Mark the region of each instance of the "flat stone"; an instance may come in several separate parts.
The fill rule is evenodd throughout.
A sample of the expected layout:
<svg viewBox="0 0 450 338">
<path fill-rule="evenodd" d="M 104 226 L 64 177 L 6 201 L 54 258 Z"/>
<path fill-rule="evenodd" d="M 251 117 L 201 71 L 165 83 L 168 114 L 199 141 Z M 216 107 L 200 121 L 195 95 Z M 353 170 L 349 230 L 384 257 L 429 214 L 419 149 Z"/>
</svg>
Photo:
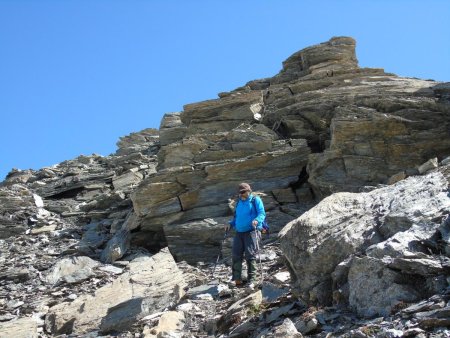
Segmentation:
<svg viewBox="0 0 450 338">
<path fill-rule="evenodd" d="M 290 280 L 290 273 L 287 271 L 281 271 L 283 272 L 279 272 L 273 275 L 273 278 L 278 281 L 282 283 L 285 283 Z"/>
<path fill-rule="evenodd" d="M 116 267 L 112 265 L 106 265 L 98 267 L 98 270 L 105 272 L 111 273 L 117 275 L 123 273 L 123 269 Z"/>
<path fill-rule="evenodd" d="M 209 283 L 211 284 L 207 284 L 195 287 L 190 289 L 186 292 L 186 296 L 194 298 L 199 295 L 204 294 L 208 294 L 212 296 L 213 297 L 221 296 L 222 295 L 227 294 L 231 291 L 227 285 L 223 284 Z"/>
<path fill-rule="evenodd" d="M 269 314 L 265 316 L 265 321 L 268 325 L 269 324 L 277 320 L 278 320 L 279 317 L 285 314 L 291 310 L 295 304 L 296 303 L 292 303 L 277 308 L 269 313 Z"/>
<path fill-rule="evenodd" d="M 8 314 L 0 315 L 0 322 L 4 322 L 11 321 L 11 320 L 16 318 L 17 316 L 7 313 Z"/>
<path fill-rule="evenodd" d="M 264 282 L 261 290 L 264 304 L 265 303 L 271 303 L 275 301 L 280 297 L 289 293 L 289 289 L 287 288 L 280 288 L 273 284 L 272 283 Z"/>
<path fill-rule="evenodd" d="M 95 275 L 93 269 L 100 264 L 88 257 L 73 257 L 71 258 L 65 258 L 57 262 L 55 266 L 48 272 L 45 278 L 46 283 L 51 284 L 56 284 L 60 282 L 71 283 L 78 283 L 91 277 Z"/>
<path fill-rule="evenodd" d="M 8 302 L 7 301 L 6 306 L 7 308 L 12 310 L 20 307 L 25 304 L 23 301 L 16 300 L 12 300 Z"/>
<path fill-rule="evenodd" d="M 19 338 L 39 338 L 38 327 L 38 322 L 33 318 L 29 318 L 25 317 L 7 322 L 0 322 L 0 338 L 12 338 L 10 337 Z"/>
<path fill-rule="evenodd" d="M 176 333 L 182 333 L 184 326 L 185 328 L 186 321 L 184 312 L 178 311 L 169 311 L 162 314 L 158 322 L 158 325 L 149 331 L 155 335 L 159 337 L 165 337 L 171 334 Z"/>
<path fill-rule="evenodd" d="M 54 231 L 56 230 L 57 226 L 56 224 L 51 224 L 53 225 L 41 226 L 43 227 L 34 228 L 31 230 L 31 234 L 35 235 L 44 233 Z"/>
<path fill-rule="evenodd" d="M 143 179 L 143 175 L 139 172 L 134 172 L 130 170 L 129 172 L 117 177 L 113 178 L 113 185 L 116 190 L 130 191 L 135 187 L 137 187 L 142 180 Z"/>
</svg>

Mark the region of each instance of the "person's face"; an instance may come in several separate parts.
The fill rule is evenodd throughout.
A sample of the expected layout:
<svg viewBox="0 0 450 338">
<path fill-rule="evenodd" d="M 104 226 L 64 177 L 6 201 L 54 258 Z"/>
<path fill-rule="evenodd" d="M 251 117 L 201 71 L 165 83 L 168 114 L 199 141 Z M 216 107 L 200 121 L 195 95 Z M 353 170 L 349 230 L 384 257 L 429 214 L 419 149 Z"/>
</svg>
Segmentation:
<svg viewBox="0 0 450 338">
<path fill-rule="evenodd" d="M 244 191 L 246 192 L 239 193 L 239 195 L 241 199 L 242 200 L 246 200 L 249 196 L 250 192 L 248 191 Z"/>
</svg>

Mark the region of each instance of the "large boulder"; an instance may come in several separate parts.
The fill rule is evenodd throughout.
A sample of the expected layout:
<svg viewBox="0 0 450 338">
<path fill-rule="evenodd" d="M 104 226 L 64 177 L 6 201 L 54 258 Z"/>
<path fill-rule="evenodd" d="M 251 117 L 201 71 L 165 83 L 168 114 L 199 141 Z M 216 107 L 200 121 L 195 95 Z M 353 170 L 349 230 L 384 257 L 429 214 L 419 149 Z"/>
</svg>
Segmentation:
<svg viewBox="0 0 450 338">
<path fill-rule="evenodd" d="M 388 316 L 393 307 L 400 302 L 411 303 L 420 299 L 421 293 L 412 286 L 405 282 L 405 278 L 400 271 L 390 268 L 381 260 L 370 257 L 355 257 L 352 262 L 348 275 L 349 291 L 349 304 L 354 307 L 359 314 L 366 317 L 372 317 L 377 315 Z"/>
<path fill-rule="evenodd" d="M 440 222 L 443 214 L 448 212 L 450 205 L 447 180 L 439 171 L 425 176 L 414 176 L 388 187 L 377 189 L 367 193 L 336 193 L 326 198 L 320 203 L 297 219 L 289 223 L 280 233 L 281 247 L 295 278 L 295 285 L 301 297 L 309 302 L 332 303 L 333 291 L 349 288 L 349 292 L 343 296 L 363 315 L 386 314 L 396 301 L 410 301 L 424 292 L 418 292 L 418 280 L 432 284 L 431 280 L 445 274 L 446 268 L 436 262 L 429 253 L 440 249 L 435 236 L 441 237 Z M 398 271 L 417 278 L 399 279 Z M 363 281 L 370 277 L 374 285 L 366 287 Z M 430 248 L 423 244 L 428 242 L 436 247 Z M 436 286 L 430 286 L 428 291 L 436 291 Z M 378 293 L 378 297 L 370 296 L 371 292 Z M 368 258 L 358 258 L 358 255 L 369 256 Z M 344 262 L 355 255 L 357 257 Z M 425 290 L 422 284 L 421 291 Z"/>
<path fill-rule="evenodd" d="M 45 324 L 47 332 L 54 334 L 67 334 L 71 333 L 82 334 L 101 327 L 103 331 L 109 331 L 126 328 L 133 323 L 125 309 L 133 309 L 133 318 L 138 319 L 148 314 L 159 311 L 181 298 L 185 284 L 184 278 L 174 261 L 168 249 L 164 249 L 152 256 L 142 256 L 135 259 L 128 264 L 129 270 L 121 275 L 111 283 L 104 286 L 95 291 L 94 295 L 84 295 L 69 303 L 63 303 L 53 306 L 46 315 Z M 145 306 L 137 304 L 137 299 L 143 299 Z"/>
</svg>

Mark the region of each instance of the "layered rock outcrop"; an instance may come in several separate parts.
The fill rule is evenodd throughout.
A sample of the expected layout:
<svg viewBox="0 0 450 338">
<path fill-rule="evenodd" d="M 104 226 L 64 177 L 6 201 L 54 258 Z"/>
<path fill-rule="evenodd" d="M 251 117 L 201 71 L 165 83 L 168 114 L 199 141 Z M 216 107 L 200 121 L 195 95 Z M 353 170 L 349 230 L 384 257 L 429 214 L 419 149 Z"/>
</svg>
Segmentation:
<svg viewBox="0 0 450 338">
<path fill-rule="evenodd" d="M 199 332 L 218 332 L 235 336 L 250 334 L 275 336 L 308 334 L 319 331 L 348 330 L 361 324 L 356 319 L 349 324 L 337 314 L 307 308 L 308 303 L 333 304 L 338 308 L 348 306 L 362 316 L 397 314 L 397 322 L 382 329 L 393 335 L 400 326 L 412 335 L 448 323 L 449 221 L 441 222 L 449 208 L 448 192 L 450 143 L 450 87 L 448 83 L 400 77 L 382 70 L 358 67 L 354 39 L 339 36 L 327 42 L 301 50 L 284 61 L 282 70 L 274 77 L 251 81 L 236 90 L 219 94 L 219 98 L 185 105 L 183 111 L 164 115 L 159 130 L 148 129 L 120 138 L 117 153 L 105 157 L 97 155 L 83 156 L 38 170 L 13 170 L 0 185 L 0 307 L 0 329 L 27 336 L 19 326 L 27 327 L 31 336 L 72 333 L 79 334 L 137 331 L 150 337 L 168 333 L 182 335 L 190 324 Z M 284 256 L 287 260 L 296 294 L 309 303 L 292 301 L 287 284 L 262 287 L 263 309 L 259 301 L 235 310 L 239 299 L 228 302 L 210 295 L 188 293 L 188 301 L 175 308 L 185 284 L 173 258 L 182 266 L 212 262 L 218 254 L 224 226 L 232 216 L 231 207 L 238 183 L 249 182 L 263 199 L 271 229 L 267 242 L 275 241 L 279 232 Z M 199 319 L 190 312 L 221 306 L 221 316 L 212 313 Z M 136 323 L 151 323 L 160 316 L 160 323 L 153 329 L 137 329 Z M 190 284 L 196 286 L 207 279 L 204 274 Z M 230 253 L 228 239 L 222 251 L 225 256 Z M 234 323 L 238 315 L 243 323 Z M 267 276 L 276 284 L 278 278 Z"/>
<path fill-rule="evenodd" d="M 327 42 L 301 50 L 284 61 L 282 70 L 275 77 L 251 81 L 234 91 L 218 94 L 220 98 L 186 105 L 182 112 L 167 114 L 163 117 L 159 131 L 148 129 L 122 138 L 118 143 L 119 148 L 116 154 L 105 158 L 97 156 L 83 157 L 35 172 L 12 172 L 5 182 L 23 182 L 45 200 L 45 208 L 81 224 L 91 221 L 104 224 L 114 233 L 123 227 L 133 232 L 132 237 L 122 233 L 110 250 L 125 251 L 128 240 L 156 251 L 168 243 L 177 258 L 194 262 L 199 259 L 210 260 L 221 236 L 221 228 L 230 216 L 229 199 L 234 198 L 237 184 L 247 180 L 254 189 L 262 193 L 274 234 L 289 221 L 297 217 L 316 202 L 334 192 L 343 191 L 357 192 L 368 186 L 390 183 L 418 172 L 418 167 L 432 157 L 442 158 L 450 153 L 450 109 L 447 84 L 408 78 L 400 78 L 381 69 L 359 68 L 355 52 L 355 40 L 347 37 L 336 37 Z M 207 249 L 201 255 L 182 248 L 195 248 L 199 244 Z M 177 229 L 188 229 L 189 237 L 177 235 Z M 104 255 L 105 261 L 111 261 L 115 255 L 111 252 Z"/>
<path fill-rule="evenodd" d="M 247 181 L 270 197 L 265 202 L 273 207 L 268 217 L 275 223 L 281 213 L 294 217 L 299 215 L 286 212 L 290 203 L 308 204 L 314 195 L 318 200 L 336 191 L 358 191 L 363 187 L 387 183 L 393 175 L 407 176 L 417 173 L 417 167 L 432 156 L 444 157 L 450 150 L 450 109 L 442 85 L 432 81 L 401 78 L 378 69 L 359 69 L 355 53 L 355 41 L 350 38 L 333 38 L 329 42 L 311 47 L 294 54 L 284 62 L 282 71 L 272 78 L 252 81 L 232 92 L 219 94 L 219 99 L 186 105 L 181 113 L 167 114 L 163 119 L 160 130 L 161 148 L 159 155 L 158 173 L 142 182 L 131 197 L 143 231 L 164 232 L 173 251 L 178 253 L 180 259 L 194 260 L 199 257 L 188 257 L 177 249 L 187 244 L 184 236 L 174 236 L 172 229 L 190 228 L 193 244 L 220 240 L 215 226 L 227 222 L 223 217 L 229 214 L 227 200 L 233 197 L 237 182 Z"/>
</svg>

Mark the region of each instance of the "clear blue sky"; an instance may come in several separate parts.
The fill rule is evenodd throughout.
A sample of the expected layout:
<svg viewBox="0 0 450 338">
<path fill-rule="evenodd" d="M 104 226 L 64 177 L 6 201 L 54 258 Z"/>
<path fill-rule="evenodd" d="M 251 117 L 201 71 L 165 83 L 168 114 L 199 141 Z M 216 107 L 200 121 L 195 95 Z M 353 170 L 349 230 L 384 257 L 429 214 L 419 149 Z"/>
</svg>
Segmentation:
<svg viewBox="0 0 450 338">
<path fill-rule="evenodd" d="M 281 68 L 281 62 L 297 50 L 329 40 L 332 36 L 351 36 L 357 40 L 357 55 L 361 67 L 379 67 L 402 76 L 450 81 L 450 1 L 444 0 L 338 0 L 332 1 L 196 0 L 124 1 L 106 0 L 0 0 L 0 182 L 13 167 L 21 169 L 37 169 L 93 152 L 104 156 L 115 152 L 119 137 L 150 127 L 158 128 L 164 113 L 181 111 L 184 104 L 215 98 L 219 92 L 231 90 L 251 80 L 275 75 Z"/>
</svg>

